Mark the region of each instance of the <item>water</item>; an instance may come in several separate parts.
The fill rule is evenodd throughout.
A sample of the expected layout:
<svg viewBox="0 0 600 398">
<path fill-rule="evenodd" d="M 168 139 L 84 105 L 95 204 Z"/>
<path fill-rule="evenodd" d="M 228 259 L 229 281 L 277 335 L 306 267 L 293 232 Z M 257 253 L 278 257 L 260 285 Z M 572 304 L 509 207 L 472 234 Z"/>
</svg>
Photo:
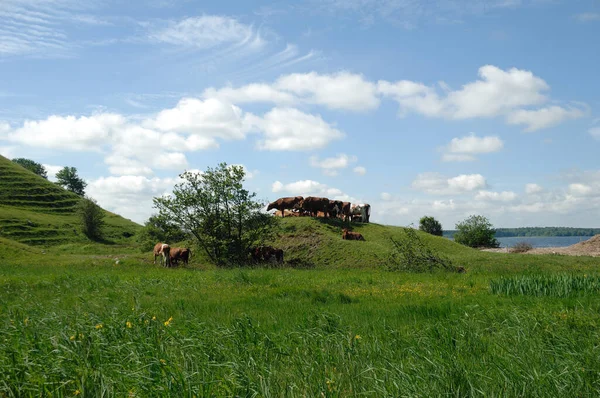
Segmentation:
<svg viewBox="0 0 600 398">
<path fill-rule="evenodd" d="M 592 236 L 552 236 L 548 237 L 500 237 L 496 238 L 499 242 L 501 247 L 511 247 L 520 242 L 525 242 L 531 244 L 533 248 L 544 247 L 565 247 L 590 239 Z"/>
</svg>

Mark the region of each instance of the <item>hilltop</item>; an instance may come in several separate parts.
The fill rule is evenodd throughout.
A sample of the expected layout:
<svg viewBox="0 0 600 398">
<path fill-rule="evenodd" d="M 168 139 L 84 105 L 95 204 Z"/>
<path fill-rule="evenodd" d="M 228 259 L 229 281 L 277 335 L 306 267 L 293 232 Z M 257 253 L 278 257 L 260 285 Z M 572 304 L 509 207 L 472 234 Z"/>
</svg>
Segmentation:
<svg viewBox="0 0 600 398">
<path fill-rule="evenodd" d="M 90 242 L 79 230 L 75 210 L 80 197 L 14 163 L 5 157 L 0 156 L 0 236 L 15 241 L 29 245 L 53 245 L 77 242 Z M 114 242 L 121 242 L 132 236 L 141 227 L 132 221 L 105 210 L 105 239 Z"/>
</svg>

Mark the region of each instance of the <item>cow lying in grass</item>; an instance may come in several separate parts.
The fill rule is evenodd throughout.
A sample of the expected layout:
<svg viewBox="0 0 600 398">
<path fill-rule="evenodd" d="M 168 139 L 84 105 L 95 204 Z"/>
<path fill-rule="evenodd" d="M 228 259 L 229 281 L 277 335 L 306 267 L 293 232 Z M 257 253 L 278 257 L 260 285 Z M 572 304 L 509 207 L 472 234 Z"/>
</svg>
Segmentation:
<svg viewBox="0 0 600 398">
<path fill-rule="evenodd" d="M 169 245 L 164 243 L 159 242 L 155 245 L 153 253 L 154 253 L 154 264 L 156 264 L 156 258 L 161 255 L 161 265 L 168 267 L 172 266 L 171 265 L 170 251 L 171 249 Z"/>
<path fill-rule="evenodd" d="M 191 256 L 191 250 L 188 248 L 172 248 L 170 251 L 170 259 L 171 263 L 173 266 L 177 266 L 179 260 L 182 260 L 186 266 L 188 263 L 188 261 Z"/>
<path fill-rule="evenodd" d="M 345 227 L 342 231 L 342 239 L 347 240 L 360 240 L 365 241 L 364 237 L 359 233 L 350 231 L 346 228 Z"/>
</svg>

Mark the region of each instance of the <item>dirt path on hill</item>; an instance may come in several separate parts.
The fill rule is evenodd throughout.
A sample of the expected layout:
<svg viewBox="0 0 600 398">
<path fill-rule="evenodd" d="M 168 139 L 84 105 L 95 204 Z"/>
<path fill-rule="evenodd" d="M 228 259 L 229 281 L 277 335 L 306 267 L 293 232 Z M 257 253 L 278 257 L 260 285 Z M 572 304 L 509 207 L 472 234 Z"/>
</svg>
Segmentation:
<svg viewBox="0 0 600 398">
<path fill-rule="evenodd" d="M 555 247 L 535 248 L 526 252 L 526 254 L 554 254 L 578 256 L 589 256 L 600 257 L 600 233 L 587 240 L 565 247 Z M 510 253 L 510 248 L 499 248 L 495 249 L 482 249 L 482 251 L 505 253 Z"/>
</svg>

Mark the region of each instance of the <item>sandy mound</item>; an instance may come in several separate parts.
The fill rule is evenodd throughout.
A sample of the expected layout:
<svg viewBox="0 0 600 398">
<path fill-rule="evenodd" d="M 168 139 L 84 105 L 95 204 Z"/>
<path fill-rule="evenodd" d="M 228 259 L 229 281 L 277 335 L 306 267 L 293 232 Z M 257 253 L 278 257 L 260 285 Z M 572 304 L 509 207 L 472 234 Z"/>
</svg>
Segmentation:
<svg viewBox="0 0 600 398">
<path fill-rule="evenodd" d="M 565 247 L 557 247 L 535 248 L 527 252 L 527 254 L 555 254 L 581 256 L 600 256 L 600 233 L 587 240 Z M 486 251 L 490 251 L 504 253 L 510 253 L 510 248 L 500 248 L 498 249 L 483 249 Z"/>
</svg>

